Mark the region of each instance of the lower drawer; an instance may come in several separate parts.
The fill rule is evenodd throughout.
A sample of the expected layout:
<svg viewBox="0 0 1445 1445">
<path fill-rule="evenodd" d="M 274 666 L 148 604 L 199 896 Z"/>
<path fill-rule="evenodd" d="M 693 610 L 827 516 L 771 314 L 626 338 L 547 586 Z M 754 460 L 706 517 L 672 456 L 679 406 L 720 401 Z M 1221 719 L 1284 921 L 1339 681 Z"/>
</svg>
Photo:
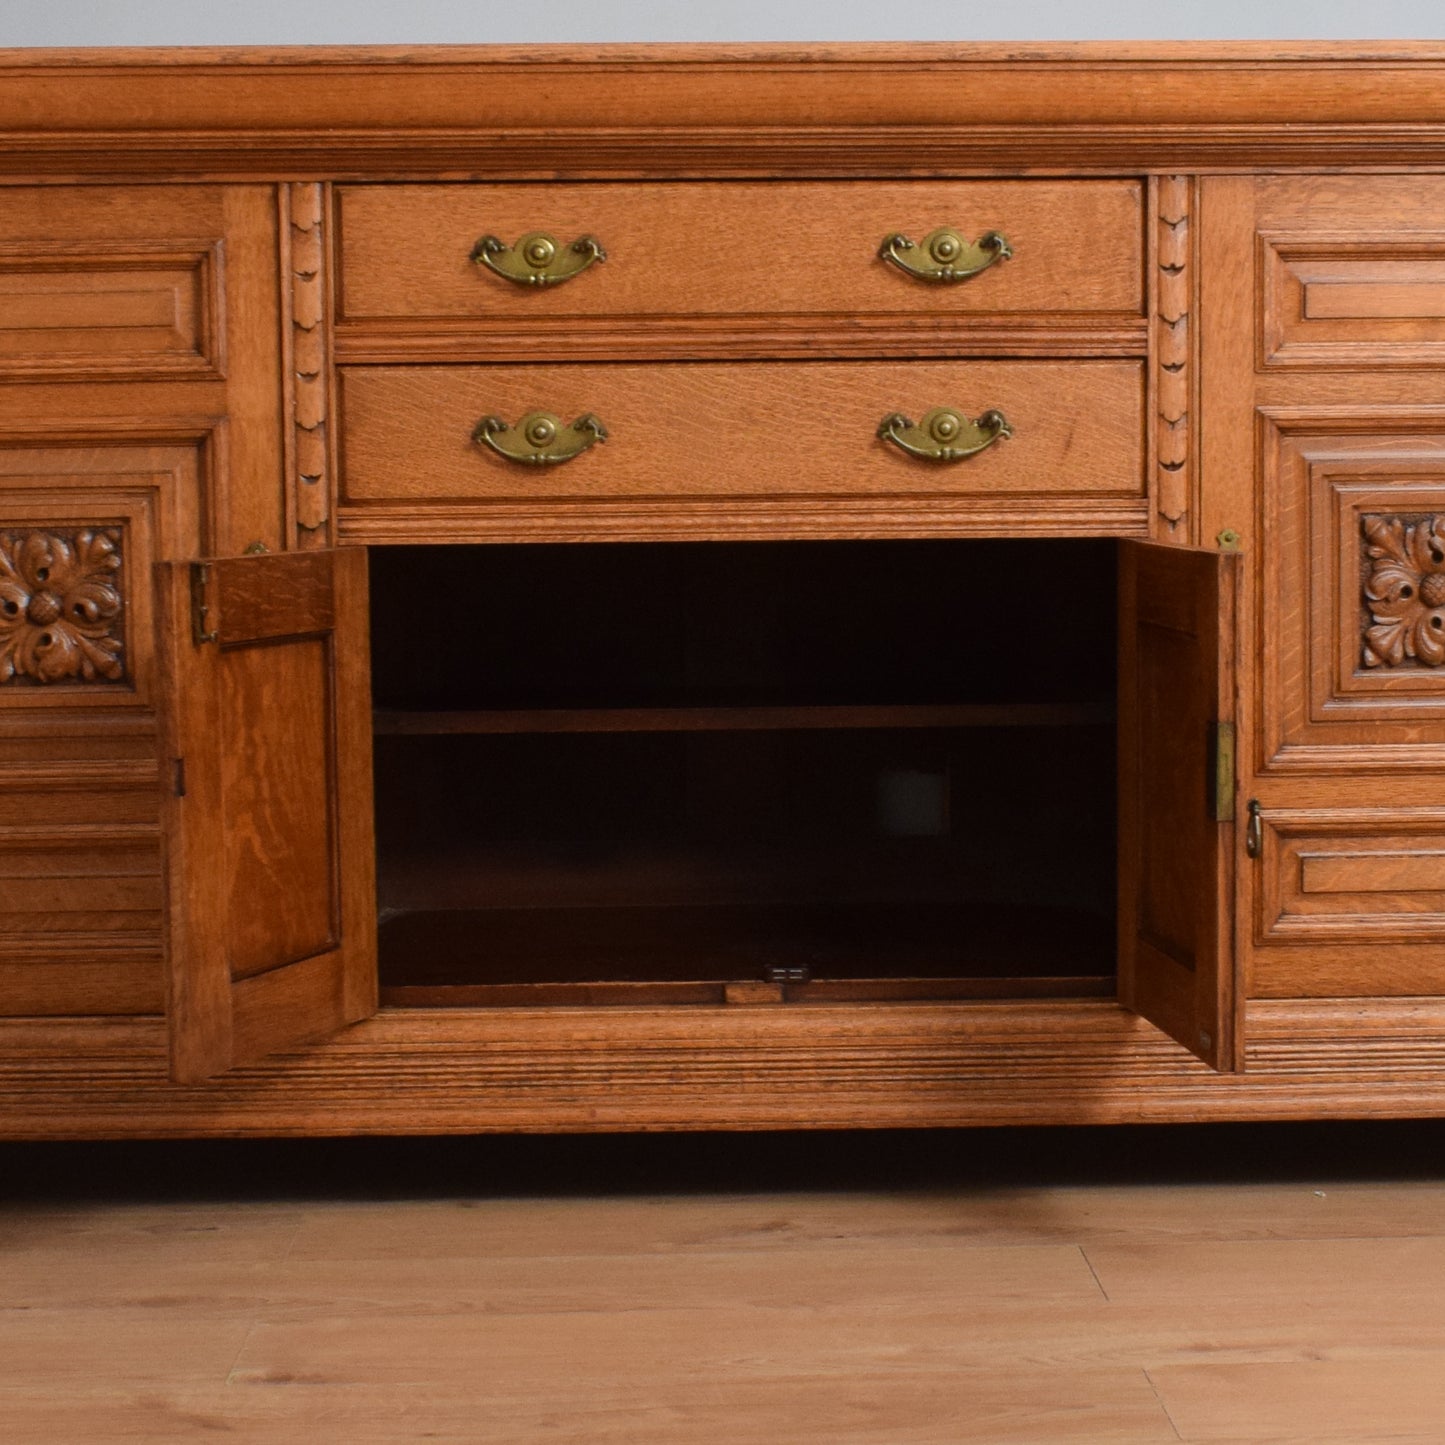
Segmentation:
<svg viewBox="0 0 1445 1445">
<path fill-rule="evenodd" d="M 1044 362 L 869 362 L 358 367 L 343 369 L 341 382 L 342 504 L 365 509 L 487 502 L 861 497 L 1008 500 L 1028 509 L 1027 499 L 1141 500 L 1144 494 L 1144 380 L 1141 362 L 1123 360 Z M 897 413 L 916 424 L 936 408 L 952 408 L 971 421 L 994 409 L 1005 416 L 1009 433 L 962 460 L 940 461 L 914 455 L 879 434 L 880 422 Z M 473 438 L 482 417 L 499 417 L 510 430 L 496 439 L 515 447 L 519 420 L 536 412 L 550 413 L 566 425 L 590 413 L 607 436 L 561 465 L 533 465 L 509 459 Z M 949 443 L 946 423 L 938 439 L 899 429 L 902 440 L 928 448 Z"/>
</svg>

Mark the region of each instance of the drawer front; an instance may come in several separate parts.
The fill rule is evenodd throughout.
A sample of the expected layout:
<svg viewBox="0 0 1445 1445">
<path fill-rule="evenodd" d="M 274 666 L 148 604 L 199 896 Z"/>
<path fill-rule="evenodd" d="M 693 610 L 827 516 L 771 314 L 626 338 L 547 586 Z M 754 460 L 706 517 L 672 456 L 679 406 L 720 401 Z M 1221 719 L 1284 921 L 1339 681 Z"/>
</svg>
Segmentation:
<svg viewBox="0 0 1445 1445">
<path fill-rule="evenodd" d="M 1143 365 L 1130 361 L 930 363 L 806 363 L 350 368 L 342 371 L 342 498 L 348 504 L 574 499 L 817 497 L 833 496 L 1136 499 L 1143 497 Z M 510 426 L 537 410 L 568 422 L 591 413 L 606 427 L 606 439 L 561 465 L 539 466 L 510 461 L 471 439 L 481 417 L 498 416 Z M 961 461 L 924 460 L 879 437 L 880 422 L 898 412 L 914 423 L 941 406 L 978 420 L 989 409 L 1001 410 L 1013 432 Z"/>
<path fill-rule="evenodd" d="M 1144 304 L 1142 186 L 1129 180 L 1057 182 L 619 183 L 343 187 L 339 193 L 340 267 L 338 318 L 341 323 L 426 321 L 456 328 L 491 319 L 592 319 L 651 316 L 712 317 L 769 313 L 845 317 L 914 314 L 927 318 L 1034 314 L 1139 317 Z M 591 235 L 607 256 L 559 285 L 533 286 L 506 281 L 469 259 L 479 238 L 491 234 L 511 248 L 522 236 L 544 231 L 564 246 Z M 899 233 L 916 243 L 945 226 L 972 242 L 991 230 L 1004 234 L 1013 254 L 964 281 L 939 284 L 916 279 L 879 256 L 880 244 Z"/>
</svg>

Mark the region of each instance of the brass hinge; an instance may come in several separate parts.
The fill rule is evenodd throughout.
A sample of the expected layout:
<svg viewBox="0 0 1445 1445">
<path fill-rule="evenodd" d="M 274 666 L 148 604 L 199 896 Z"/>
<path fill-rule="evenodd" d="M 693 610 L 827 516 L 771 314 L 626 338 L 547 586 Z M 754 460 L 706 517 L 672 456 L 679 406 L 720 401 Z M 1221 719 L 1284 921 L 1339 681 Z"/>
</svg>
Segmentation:
<svg viewBox="0 0 1445 1445">
<path fill-rule="evenodd" d="M 1235 725 L 1231 722 L 1215 722 L 1212 727 L 1212 782 L 1213 816 L 1216 822 L 1233 821 L 1235 814 L 1236 767 L 1235 758 Z"/>
<path fill-rule="evenodd" d="M 218 631 L 208 626 L 210 609 L 205 600 L 206 590 L 210 577 L 210 567 L 204 563 L 191 563 L 190 568 L 190 578 L 193 632 L 193 640 L 197 646 L 218 640 Z"/>
</svg>

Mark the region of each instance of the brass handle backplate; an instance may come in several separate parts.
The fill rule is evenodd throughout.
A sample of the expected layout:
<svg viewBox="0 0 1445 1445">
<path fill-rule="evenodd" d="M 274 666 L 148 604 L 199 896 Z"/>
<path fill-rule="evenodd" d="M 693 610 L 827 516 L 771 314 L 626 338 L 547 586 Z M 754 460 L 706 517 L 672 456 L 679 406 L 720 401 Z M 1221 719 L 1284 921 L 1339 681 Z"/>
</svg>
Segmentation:
<svg viewBox="0 0 1445 1445">
<path fill-rule="evenodd" d="M 470 259 L 499 276 L 518 285 L 544 287 L 561 283 L 579 274 L 595 263 L 606 259 L 606 252 L 593 236 L 584 236 L 566 245 L 547 233 L 537 232 L 522 236 L 512 248 L 493 235 L 486 235 L 479 239 L 472 250 Z"/>
<path fill-rule="evenodd" d="M 977 454 L 1001 439 L 1013 435 L 1012 428 L 1001 411 L 992 408 L 982 413 L 976 421 L 951 408 L 939 407 L 928 411 L 916 425 L 899 412 L 884 418 L 878 429 L 879 437 L 911 455 L 936 463 L 953 463 Z"/>
<path fill-rule="evenodd" d="M 916 244 L 903 234 L 893 234 L 884 239 L 878 255 L 914 278 L 934 283 L 956 283 L 967 279 L 1012 256 L 1012 250 L 1006 238 L 998 231 L 986 231 L 975 242 L 968 242 L 958 231 L 945 227 L 934 230 Z"/>
<path fill-rule="evenodd" d="M 588 412 L 567 426 L 554 414 L 538 411 L 525 414 L 514 427 L 496 415 L 481 418 L 472 432 L 472 440 L 510 461 L 533 465 L 559 464 L 573 459 L 608 436 L 606 429 L 597 417 Z"/>
</svg>

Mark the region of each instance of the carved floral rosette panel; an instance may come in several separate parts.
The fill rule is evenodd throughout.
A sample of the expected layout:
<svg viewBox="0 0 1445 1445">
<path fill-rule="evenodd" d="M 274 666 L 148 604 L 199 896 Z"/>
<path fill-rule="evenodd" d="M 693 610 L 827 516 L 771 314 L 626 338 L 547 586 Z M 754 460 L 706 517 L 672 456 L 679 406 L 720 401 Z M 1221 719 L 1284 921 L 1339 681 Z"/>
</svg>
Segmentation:
<svg viewBox="0 0 1445 1445">
<path fill-rule="evenodd" d="M 0 685 L 39 685 L 61 683 L 115 683 L 125 680 L 124 609 L 121 529 L 117 527 L 85 527 L 0 532 Z"/>
<path fill-rule="evenodd" d="M 1445 664 L 1445 515 L 1394 515 L 1366 514 L 1362 519 L 1364 556 L 1363 571 L 1363 664 L 1370 668 L 1440 667 Z"/>
<path fill-rule="evenodd" d="M 1445 773 L 1445 455 L 1445 412 L 1372 407 L 1344 417 L 1335 409 L 1262 409 L 1257 667 L 1262 752 L 1265 771 L 1382 771 L 1427 768 Z"/>
</svg>

